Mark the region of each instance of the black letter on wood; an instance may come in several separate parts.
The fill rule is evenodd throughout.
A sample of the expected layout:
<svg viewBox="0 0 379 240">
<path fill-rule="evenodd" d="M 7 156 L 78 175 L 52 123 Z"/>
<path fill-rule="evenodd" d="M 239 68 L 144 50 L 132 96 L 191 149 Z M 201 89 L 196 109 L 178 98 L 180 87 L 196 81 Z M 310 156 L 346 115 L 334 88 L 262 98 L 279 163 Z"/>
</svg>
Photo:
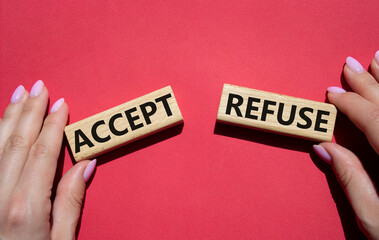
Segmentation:
<svg viewBox="0 0 379 240">
<path fill-rule="evenodd" d="M 90 148 L 94 146 L 94 145 L 80 129 L 76 130 L 74 134 L 75 134 L 75 153 L 81 152 L 80 151 L 80 147 L 84 145 L 88 145 Z M 84 140 L 80 142 L 79 136 L 80 137 Z"/>
</svg>

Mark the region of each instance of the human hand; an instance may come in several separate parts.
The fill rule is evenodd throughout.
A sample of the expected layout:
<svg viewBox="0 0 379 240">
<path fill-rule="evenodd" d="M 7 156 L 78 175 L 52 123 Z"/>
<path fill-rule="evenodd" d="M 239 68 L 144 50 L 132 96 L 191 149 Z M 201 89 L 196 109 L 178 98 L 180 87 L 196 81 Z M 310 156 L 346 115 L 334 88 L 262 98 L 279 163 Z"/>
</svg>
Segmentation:
<svg viewBox="0 0 379 240">
<path fill-rule="evenodd" d="M 3 117 L 0 121 L 0 239 L 74 239 L 77 223 L 80 216 L 82 202 L 85 192 L 86 184 L 96 166 L 96 160 L 90 161 L 83 161 L 76 164 L 63 176 L 58 185 L 55 199 L 52 204 L 51 193 L 57 165 L 57 161 L 62 145 L 63 132 L 68 116 L 68 107 L 63 98 L 54 103 L 49 114 L 45 117 L 49 97 L 48 90 L 39 79 L 32 88 L 30 94 L 25 90 L 23 86 L 19 86 L 12 95 L 11 102 L 7 107 Z"/>
<path fill-rule="evenodd" d="M 347 58 L 343 71 L 346 80 L 354 92 L 347 92 L 341 88 L 335 87 L 328 88 L 328 99 L 333 104 L 353 122 L 366 136 L 373 149 L 379 154 L 379 55 L 379 51 L 377 51 L 374 58 L 371 63 L 371 69 L 372 75 L 365 70 L 358 61 L 350 57 Z M 349 150 L 335 143 L 329 143 L 325 142 L 318 145 L 314 145 L 315 152 L 324 160 L 332 165 L 333 170 L 349 201 L 355 213 L 358 224 L 363 233 L 370 239 L 379 239 L 379 197 L 375 185 L 363 167 L 359 159 Z"/>
</svg>

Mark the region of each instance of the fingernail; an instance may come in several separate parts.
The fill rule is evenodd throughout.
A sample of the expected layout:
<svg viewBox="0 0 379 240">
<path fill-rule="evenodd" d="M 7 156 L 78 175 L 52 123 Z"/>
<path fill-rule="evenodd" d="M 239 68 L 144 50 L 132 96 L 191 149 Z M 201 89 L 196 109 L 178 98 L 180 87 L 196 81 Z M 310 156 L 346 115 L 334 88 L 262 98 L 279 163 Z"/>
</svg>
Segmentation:
<svg viewBox="0 0 379 240">
<path fill-rule="evenodd" d="M 337 93 L 337 94 L 341 93 L 345 93 L 347 92 L 343 89 L 339 87 L 332 86 L 332 87 L 327 88 L 327 91 L 331 93 Z"/>
<path fill-rule="evenodd" d="M 13 94 L 12 95 L 11 99 L 11 103 L 16 103 L 20 101 L 25 92 L 25 88 L 21 85 L 19 85 L 15 90 Z"/>
<path fill-rule="evenodd" d="M 379 63 L 379 49 L 375 54 L 375 59 L 377 62 L 378 65 Z"/>
<path fill-rule="evenodd" d="M 86 183 L 89 180 L 96 167 L 97 160 L 95 159 L 93 159 L 86 167 L 86 168 L 83 174 L 83 177 Z"/>
<path fill-rule="evenodd" d="M 64 98 L 61 98 L 55 102 L 52 106 L 50 112 L 51 113 L 55 112 L 61 107 L 64 102 Z"/>
<path fill-rule="evenodd" d="M 44 85 L 43 81 L 42 80 L 38 80 L 33 86 L 30 92 L 30 97 L 32 98 L 37 96 L 42 92 Z"/>
<path fill-rule="evenodd" d="M 329 164 L 331 164 L 332 163 L 332 159 L 330 155 L 325 149 L 325 148 L 319 145 L 313 145 L 313 148 L 317 155 L 322 159 Z"/>
<path fill-rule="evenodd" d="M 357 73 L 363 73 L 365 71 L 361 64 L 355 59 L 352 57 L 347 57 L 346 59 L 346 63 L 349 68 L 353 71 Z"/>
</svg>

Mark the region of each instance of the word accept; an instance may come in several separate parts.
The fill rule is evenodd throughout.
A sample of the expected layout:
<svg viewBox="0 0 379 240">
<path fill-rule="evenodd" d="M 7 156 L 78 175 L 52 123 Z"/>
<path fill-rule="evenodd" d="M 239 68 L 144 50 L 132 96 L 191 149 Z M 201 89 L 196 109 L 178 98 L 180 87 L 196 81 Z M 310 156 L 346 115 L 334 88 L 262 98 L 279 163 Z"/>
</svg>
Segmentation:
<svg viewBox="0 0 379 240">
<path fill-rule="evenodd" d="M 183 119 L 172 90 L 170 86 L 168 86 L 151 93 L 100 113 L 65 127 L 65 133 L 72 152 L 74 157 L 77 162 L 85 159 L 89 159 L 131 142 L 154 133 L 183 122 Z"/>
<path fill-rule="evenodd" d="M 331 141 L 334 128 L 337 110 L 334 105 L 272 93 L 231 85 L 224 84 L 220 103 L 217 116 L 217 121 L 237 125 L 264 130 L 311 140 L 316 141 Z"/>
</svg>

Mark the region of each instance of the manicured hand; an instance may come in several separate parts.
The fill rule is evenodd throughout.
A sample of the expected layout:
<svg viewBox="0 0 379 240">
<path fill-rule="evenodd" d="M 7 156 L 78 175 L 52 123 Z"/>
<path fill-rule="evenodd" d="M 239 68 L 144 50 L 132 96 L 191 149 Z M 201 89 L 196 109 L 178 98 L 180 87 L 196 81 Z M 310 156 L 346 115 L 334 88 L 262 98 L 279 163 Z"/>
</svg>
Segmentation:
<svg viewBox="0 0 379 240">
<path fill-rule="evenodd" d="M 68 116 L 68 107 L 63 98 L 54 103 L 46 118 L 45 117 L 49 97 L 48 90 L 40 80 L 34 84 L 29 94 L 22 85 L 16 89 L 11 98 L 11 102 L 6 109 L 3 117 L 0 121 L 0 239 L 74 239 L 76 227 L 80 214 L 86 187 L 86 183 L 96 166 L 96 161 L 83 161 L 77 164 L 68 171 L 59 182 L 54 202 L 51 201 L 52 187 L 56 171 L 57 161 L 62 145 L 63 132 Z"/>
<path fill-rule="evenodd" d="M 365 70 L 358 61 L 350 57 L 346 58 L 346 64 L 343 71 L 346 80 L 354 92 L 349 92 L 337 87 L 332 87 L 328 88 L 328 99 L 332 103 L 354 123 L 366 136 L 373 149 L 379 154 L 379 51 L 377 51 L 371 65 L 371 74 Z M 379 197 L 375 185 L 363 167 L 359 159 L 349 150 L 335 143 L 327 143 L 325 142 L 314 146 L 316 153 L 323 159 L 331 165 L 354 210 L 359 227 L 369 239 L 379 239 Z M 378 158 L 370 160 L 377 162 Z"/>
</svg>

